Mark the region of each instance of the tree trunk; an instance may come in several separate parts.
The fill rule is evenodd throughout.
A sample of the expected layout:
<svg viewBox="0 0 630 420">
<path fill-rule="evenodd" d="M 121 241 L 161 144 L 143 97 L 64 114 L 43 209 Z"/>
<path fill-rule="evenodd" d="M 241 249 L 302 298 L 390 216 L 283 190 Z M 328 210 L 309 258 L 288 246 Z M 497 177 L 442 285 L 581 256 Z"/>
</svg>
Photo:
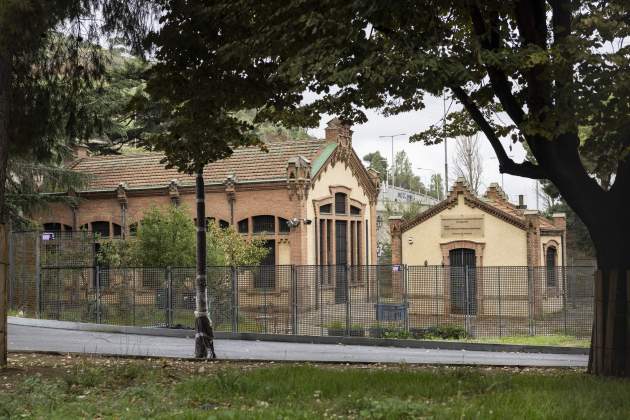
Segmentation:
<svg viewBox="0 0 630 420">
<path fill-rule="evenodd" d="M 598 270 L 595 281 L 594 318 L 588 368 L 589 373 L 597 375 L 624 377 L 630 377 L 630 271 Z"/>
<path fill-rule="evenodd" d="M 7 314 L 8 306 L 7 301 L 8 289 L 7 285 L 8 279 L 8 260 L 7 255 L 8 249 L 6 225 L 5 202 L 5 192 L 7 171 L 9 139 L 9 115 L 11 84 L 10 76 L 11 72 L 10 61 L 5 55 L 0 52 L 0 234 L 0 343 L 0 369 L 7 365 Z"/>
<path fill-rule="evenodd" d="M 205 193 L 203 175 L 203 169 L 197 173 L 196 181 L 197 213 L 197 223 L 196 221 L 197 233 L 196 286 L 196 299 L 195 322 L 196 327 L 195 344 L 195 357 L 200 358 L 207 358 L 209 353 L 211 358 L 216 358 L 213 343 L 213 331 L 211 321 L 209 317 L 207 295 L 206 250 L 206 233 L 205 210 Z"/>
<path fill-rule="evenodd" d="M 9 112 L 10 106 L 11 84 L 11 68 L 9 59 L 0 52 L 0 223 L 6 222 L 5 217 L 5 193 L 9 145 L 9 121 L 10 117 Z"/>
<path fill-rule="evenodd" d="M 598 270 L 596 274 L 594 289 L 594 311 L 591 346 L 588 369 L 591 374 L 607 376 L 630 377 L 630 249 L 627 242 L 630 237 L 630 220 L 626 214 L 630 205 L 630 192 L 621 189 L 614 200 L 602 202 L 602 212 L 599 219 L 603 221 L 601 225 L 589 228 L 597 253 Z"/>
</svg>

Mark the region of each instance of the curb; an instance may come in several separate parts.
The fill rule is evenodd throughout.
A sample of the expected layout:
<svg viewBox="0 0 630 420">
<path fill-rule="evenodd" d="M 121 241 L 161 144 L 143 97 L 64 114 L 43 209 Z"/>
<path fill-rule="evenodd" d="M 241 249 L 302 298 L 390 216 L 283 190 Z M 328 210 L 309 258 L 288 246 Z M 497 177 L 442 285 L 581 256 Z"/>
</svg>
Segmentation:
<svg viewBox="0 0 630 420">
<path fill-rule="evenodd" d="M 534 353 L 576 355 L 589 355 L 589 348 L 502 344 L 476 343 L 467 343 L 450 341 L 396 339 L 357 337 L 311 336 L 301 336 L 272 334 L 215 332 L 215 338 L 252 341 L 286 342 L 295 343 L 353 345 L 404 348 L 413 348 L 437 350 L 457 350 L 495 352 Z M 13 325 L 92 332 L 156 336 L 180 338 L 194 338 L 194 330 L 184 329 L 173 329 L 149 327 L 138 327 L 97 324 L 12 317 L 8 317 L 8 324 Z"/>
</svg>

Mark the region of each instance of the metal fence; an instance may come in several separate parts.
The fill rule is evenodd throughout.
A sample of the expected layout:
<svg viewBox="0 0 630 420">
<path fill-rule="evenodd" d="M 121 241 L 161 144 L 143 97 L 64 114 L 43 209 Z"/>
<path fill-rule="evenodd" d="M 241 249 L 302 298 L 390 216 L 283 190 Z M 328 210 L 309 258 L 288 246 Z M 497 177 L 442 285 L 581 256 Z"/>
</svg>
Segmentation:
<svg viewBox="0 0 630 420">
<path fill-rule="evenodd" d="M 217 331 L 277 334 L 390 337 L 394 338 L 467 337 L 486 337 L 559 334 L 585 338 L 590 336 L 592 322 L 594 269 L 590 267 L 489 267 L 469 268 L 463 267 L 378 265 L 374 266 L 286 266 L 208 267 L 209 297 L 212 320 Z M 192 328 L 194 324 L 195 268 L 107 268 L 95 266 L 39 266 L 31 271 L 13 271 L 9 283 L 10 309 L 30 317 L 110 324 L 178 328 Z"/>
</svg>

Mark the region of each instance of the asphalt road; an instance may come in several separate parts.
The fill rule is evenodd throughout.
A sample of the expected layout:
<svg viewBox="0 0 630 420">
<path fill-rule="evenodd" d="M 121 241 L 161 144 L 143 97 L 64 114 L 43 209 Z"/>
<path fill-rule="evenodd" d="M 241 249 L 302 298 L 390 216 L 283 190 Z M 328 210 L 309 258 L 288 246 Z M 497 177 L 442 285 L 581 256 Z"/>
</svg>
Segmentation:
<svg viewBox="0 0 630 420">
<path fill-rule="evenodd" d="M 241 360 L 298 361 L 329 362 L 368 362 L 391 363 L 489 365 L 510 366 L 569 367 L 586 367 L 588 357 L 584 355 L 498 352 L 453 350 L 419 349 L 351 345 L 329 344 L 314 344 L 233 340 L 215 340 L 216 353 L 220 359 Z M 81 331 L 17 325 L 9 323 L 8 351 L 45 351 L 93 354 L 107 354 L 164 357 L 193 358 L 194 339 L 128 334 Z"/>
</svg>

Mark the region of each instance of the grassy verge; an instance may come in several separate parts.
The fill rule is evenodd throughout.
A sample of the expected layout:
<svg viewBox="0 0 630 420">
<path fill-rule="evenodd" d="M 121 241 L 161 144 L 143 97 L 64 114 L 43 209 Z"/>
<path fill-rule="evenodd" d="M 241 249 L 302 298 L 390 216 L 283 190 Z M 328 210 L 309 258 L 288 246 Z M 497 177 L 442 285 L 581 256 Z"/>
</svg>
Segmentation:
<svg viewBox="0 0 630 420">
<path fill-rule="evenodd" d="M 546 336 L 510 336 L 486 338 L 478 338 L 467 340 L 469 342 L 505 344 L 527 345 L 544 346 L 577 347 L 590 347 L 590 339 L 578 339 L 572 336 L 558 335 L 548 335 Z"/>
<path fill-rule="evenodd" d="M 436 418 L 542 418 L 605 419 L 626 418 L 630 409 L 630 381 L 593 378 L 577 370 L 504 369 L 486 368 L 359 365 L 355 366 L 210 362 L 205 363 L 170 360 L 137 360 L 102 358 L 78 358 L 13 354 L 10 360 L 10 369 L 0 373 L 0 417 L 49 418 L 238 418 L 312 418 L 339 417 L 388 419 L 429 417 Z"/>
</svg>

